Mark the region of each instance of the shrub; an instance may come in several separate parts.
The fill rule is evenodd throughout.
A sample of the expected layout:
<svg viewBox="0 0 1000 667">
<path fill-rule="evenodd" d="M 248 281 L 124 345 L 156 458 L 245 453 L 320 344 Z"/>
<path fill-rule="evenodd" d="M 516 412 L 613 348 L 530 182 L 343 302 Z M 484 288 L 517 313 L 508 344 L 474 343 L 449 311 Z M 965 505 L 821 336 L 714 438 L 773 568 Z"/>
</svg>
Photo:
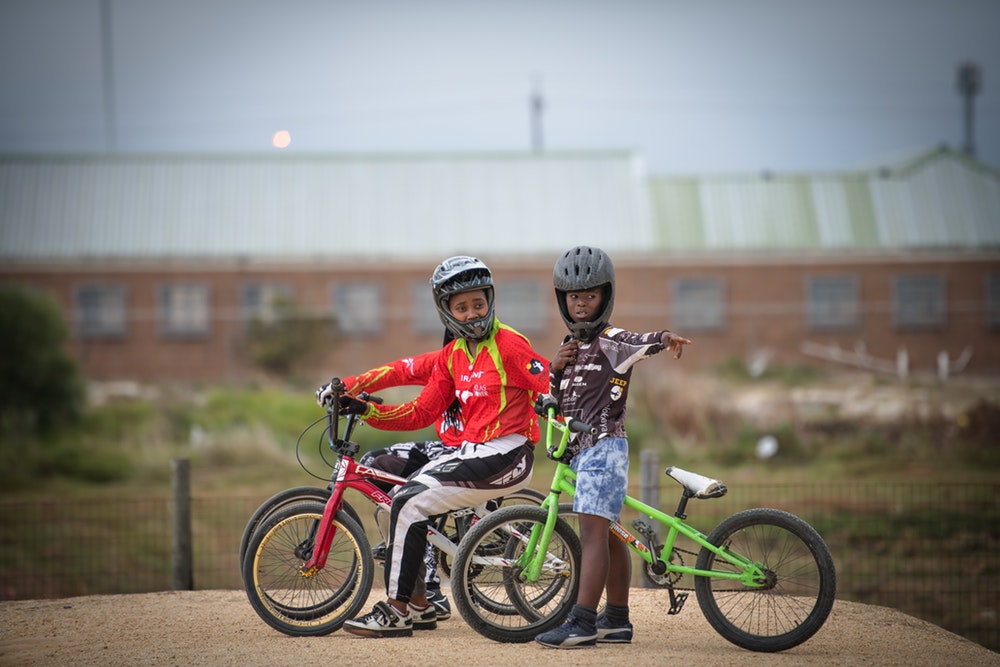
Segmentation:
<svg viewBox="0 0 1000 667">
<path fill-rule="evenodd" d="M 80 369 L 65 349 L 68 331 L 59 307 L 50 297 L 25 288 L 2 286 L 0 290 L 0 358 L 0 434 L 28 436 L 52 431 L 57 424 L 73 424 L 83 415 L 85 403 L 85 389 Z"/>
</svg>

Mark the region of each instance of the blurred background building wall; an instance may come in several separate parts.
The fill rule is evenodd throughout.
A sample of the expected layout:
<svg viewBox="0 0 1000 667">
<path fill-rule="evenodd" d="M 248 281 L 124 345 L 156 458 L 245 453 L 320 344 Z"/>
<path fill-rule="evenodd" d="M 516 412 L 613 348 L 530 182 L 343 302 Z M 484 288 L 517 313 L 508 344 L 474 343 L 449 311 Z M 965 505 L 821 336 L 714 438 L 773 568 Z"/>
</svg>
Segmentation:
<svg viewBox="0 0 1000 667">
<path fill-rule="evenodd" d="M 451 254 L 477 254 L 495 270 L 499 318 L 526 333 L 541 351 L 554 350 L 565 332 L 553 303 L 551 268 L 559 253 L 576 244 L 598 245 L 611 253 L 619 272 L 614 323 L 634 330 L 676 329 L 697 341 L 683 367 L 695 370 L 736 356 L 750 363 L 868 364 L 910 372 L 1000 374 L 1000 173 L 957 151 L 941 146 L 899 163 L 854 172 L 664 176 L 647 174 L 641 157 L 629 152 L 274 156 L 7 156 L 0 159 L 0 280 L 46 291 L 61 303 L 73 332 L 72 349 L 91 379 L 243 381 L 254 372 L 240 351 L 248 321 L 275 317 L 274 299 L 290 300 L 309 317 L 332 319 L 329 344 L 317 374 L 350 373 L 440 345 L 442 326 L 434 311 L 427 282 L 434 265 Z"/>
</svg>

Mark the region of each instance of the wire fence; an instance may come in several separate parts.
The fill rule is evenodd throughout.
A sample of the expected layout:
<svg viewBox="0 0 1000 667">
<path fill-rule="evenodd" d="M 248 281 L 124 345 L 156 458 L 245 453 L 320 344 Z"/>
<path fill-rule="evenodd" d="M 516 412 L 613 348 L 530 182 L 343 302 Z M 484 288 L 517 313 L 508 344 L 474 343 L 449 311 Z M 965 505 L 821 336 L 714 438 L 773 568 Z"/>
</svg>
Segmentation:
<svg viewBox="0 0 1000 667">
<path fill-rule="evenodd" d="M 827 541 L 837 566 L 839 599 L 890 607 L 940 626 L 995 651 L 1000 651 L 1000 484 L 862 483 L 818 485 L 739 485 L 719 500 L 692 501 L 688 507 L 688 522 L 706 533 L 724 517 L 749 507 L 766 506 L 792 511 L 813 525 Z M 171 497 L 52 500 L 0 500 L 0 586 L 4 599 L 58 598 L 94 594 L 140 593 L 172 589 Z M 197 497 L 191 498 L 193 582 L 196 589 L 242 589 L 237 552 L 246 521 L 268 494 L 257 497 Z M 665 487 L 659 505 L 665 511 L 673 511 L 673 487 Z M 364 518 L 371 515 L 360 496 L 356 507 Z M 635 567 L 636 585 L 643 585 L 641 569 Z M 621 521 L 627 525 L 635 518 L 625 514 Z"/>
</svg>

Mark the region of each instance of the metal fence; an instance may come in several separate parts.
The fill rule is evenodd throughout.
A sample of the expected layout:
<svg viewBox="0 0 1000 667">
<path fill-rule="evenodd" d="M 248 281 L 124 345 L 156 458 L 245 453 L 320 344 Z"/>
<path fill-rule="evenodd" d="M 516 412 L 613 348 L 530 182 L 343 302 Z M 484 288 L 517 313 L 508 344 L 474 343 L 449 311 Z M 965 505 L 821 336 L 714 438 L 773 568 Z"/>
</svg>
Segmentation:
<svg viewBox="0 0 1000 667">
<path fill-rule="evenodd" d="M 860 483 L 856 484 L 764 485 L 737 485 L 722 499 L 691 502 L 688 508 L 689 522 L 706 533 L 724 517 L 748 507 L 767 506 L 791 511 L 811 523 L 826 539 L 838 568 L 838 598 L 894 608 L 950 630 L 995 651 L 1000 651 L 1000 484 Z M 4 599 L 57 598 L 92 594 L 137 593 L 171 589 L 172 585 L 171 497 L 0 501 L 0 585 Z M 191 500 L 193 584 L 198 589 L 241 589 L 237 549 L 247 519 L 269 493 L 258 497 L 195 497 Z M 672 511 L 675 486 L 661 489 L 659 507 Z M 641 585 L 641 572 L 636 567 L 637 585 Z M 622 516 L 626 524 L 635 517 Z"/>
</svg>

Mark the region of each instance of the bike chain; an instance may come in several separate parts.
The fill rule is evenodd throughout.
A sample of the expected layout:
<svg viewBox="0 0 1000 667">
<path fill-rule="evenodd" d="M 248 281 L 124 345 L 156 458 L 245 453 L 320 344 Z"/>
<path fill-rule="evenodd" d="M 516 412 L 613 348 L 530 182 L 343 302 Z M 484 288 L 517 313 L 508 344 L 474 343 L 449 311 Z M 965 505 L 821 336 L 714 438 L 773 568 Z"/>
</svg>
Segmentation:
<svg viewBox="0 0 1000 667">
<path fill-rule="evenodd" d="M 645 572 L 647 580 L 663 588 L 671 587 L 679 591 L 694 591 L 694 587 L 680 586 L 676 585 L 684 578 L 684 573 L 678 573 L 669 578 L 667 572 L 662 575 L 653 575 L 647 571 Z M 674 547 L 671 555 L 676 555 L 680 565 L 684 565 L 684 558 L 682 554 L 686 554 L 696 558 L 698 553 L 688 550 Z M 660 582 L 653 579 L 653 577 L 661 577 L 665 580 Z M 644 564 L 644 569 L 648 568 L 648 564 Z"/>
<path fill-rule="evenodd" d="M 688 554 L 696 559 L 698 554 L 689 550 L 674 547 L 673 552 L 680 554 Z M 692 587 L 679 587 L 674 585 L 674 589 L 677 590 L 691 591 L 696 590 Z M 684 576 L 683 572 L 677 576 L 677 580 L 673 583 L 675 584 L 681 580 Z M 684 561 L 682 556 L 679 556 L 682 566 Z"/>
</svg>

